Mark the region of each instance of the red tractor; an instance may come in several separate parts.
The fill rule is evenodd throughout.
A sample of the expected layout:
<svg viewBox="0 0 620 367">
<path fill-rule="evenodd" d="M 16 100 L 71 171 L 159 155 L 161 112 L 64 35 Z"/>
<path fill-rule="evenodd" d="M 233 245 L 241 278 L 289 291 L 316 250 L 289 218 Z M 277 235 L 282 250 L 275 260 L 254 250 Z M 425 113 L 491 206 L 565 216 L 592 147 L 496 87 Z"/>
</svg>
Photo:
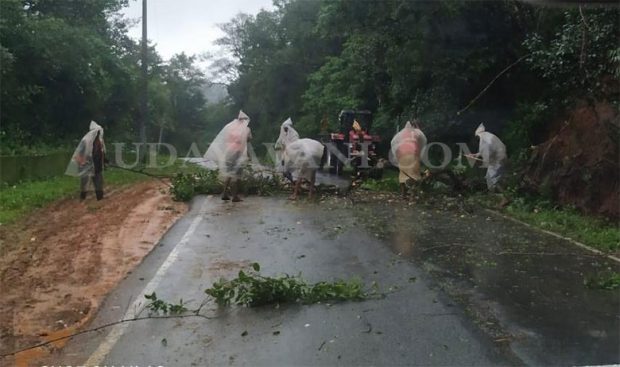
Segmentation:
<svg viewBox="0 0 620 367">
<path fill-rule="evenodd" d="M 377 159 L 376 144 L 381 140 L 379 136 L 370 134 L 372 126 L 372 113 L 367 110 L 342 110 L 339 115 L 339 121 L 340 131 L 331 133 L 327 136 L 326 143 L 331 143 L 328 159 L 328 164 L 331 173 L 342 174 L 344 165 L 342 158 L 350 164 L 353 168 L 356 176 L 362 171 L 375 166 Z M 340 152 L 340 159 L 337 157 Z"/>
</svg>

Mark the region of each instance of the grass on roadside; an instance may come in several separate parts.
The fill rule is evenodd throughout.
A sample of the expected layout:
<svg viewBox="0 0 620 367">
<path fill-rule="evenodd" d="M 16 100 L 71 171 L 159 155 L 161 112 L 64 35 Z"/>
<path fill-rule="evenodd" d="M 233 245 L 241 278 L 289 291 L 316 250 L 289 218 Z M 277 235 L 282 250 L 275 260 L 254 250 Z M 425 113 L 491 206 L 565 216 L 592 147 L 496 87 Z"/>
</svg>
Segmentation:
<svg viewBox="0 0 620 367">
<path fill-rule="evenodd" d="M 172 184 L 170 192 L 176 201 L 189 201 L 196 195 L 203 195 L 218 194 L 222 193 L 224 187 L 220 179 L 218 171 L 212 170 L 201 170 L 197 172 L 187 172 L 179 171 L 172 180 Z M 243 178 L 241 184 L 241 192 L 246 195 L 250 195 L 269 196 L 284 190 L 285 184 L 283 178 L 279 175 L 264 175 L 259 172 L 254 171 L 251 167 L 245 167 L 243 174 Z"/>
<path fill-rule="evenodd" d="M 4 225 L 18 220 L 33 210 L 44 206 L 56 200 L 73 196 L 78 197 L 79 189 L 79 178 L 63 175 L 39 181 L 29 181 L 0 187 L 0 223 Z M 103 173 L 106 191 L 111 186 L 121 186 L 153 178 L 148 176 L 126 170 L 110 167 Z M 171 176 L 179 172 L 198 172 L 201 168 L 193 164 L 183 164 L 182 160 L 178 160 L 171 166 L 160 168 L 145 168 L 144 172 L 160 175 Z M 165 162 L 167 158 L 161 157 L 160 162 Z"/>
<path fill-rule="evenodd" d="M 564 235 L 603 251 L 616 251 L 620 250 L 620 228 L 617 223 L 597 218 L 584 215 L 574 210 L 568 209 L 549 209 L 545 208 L 529 211 L 518 205 L 511 204 L 505 210 L 507 213 L 516 218 L 534 226 Z"/>
<path fill-rule="evenodd" d="M 620 251 L 620 226 L 618 222 L 583 214 L 574 209 L 559 207 L 546 200 L 522 197 L 512 197 L 511 203 L 500 211 L 510 216 L 536 227 L 554 232 L 578 241 L 602 251 Z M 471 197 L 476 202 L 493 209 L 497 206 L 497 196 L 479 193 Z"/>
<path fill-rule="evenodd" d="M 71 176 L 58 176 L 46 180 L 25 182 L 13 185 L 0 189 L 0 223 L 5 224 L 10 223 L 22 217 L 34 209 L 42 207 L 47 204 L 56 200 L 72 196 L 78 197 L 79 189 L 79 179 Z M 105 186 L 114 186 L 123 185 L 139 181 L 147 178 L 146 176 L 126 171 L 111 169 L 104 173 Z"/>
<path fill-rule="evenodd" d="M 584 285 L 589 288 L 595 289 L 610 290 L 614 290 L 620 288 L 620 273 L 613 271 L 603 271 L 593 276 L 588 277 L 584 279 Z"/>
<path fill-rule="evenodd" d="M 383 172 L 383 178 L 378 180 L 374 179 L 368 179 L 363 182 L 360 187 L 361 189 L 376 192 L 382 191 L 395 192 L 399 192 L 400 186 L 398 180 L 399 171 L 391 169 L 385 169 Z"/>
<path fill-rule="evenodd" d="M 501 210 L 503 213 L 536 227 L 554 232 L 578 241 L 602 251 L 620 251 L 620 224 L 617 222 L 583 214 L 575 209 L 560 207 L 547 200 L 533 197 L 524 197 L 508 191 L 507 195 L 513 199 L 508 206 Z M 383 180 L 367 180 L 361 185 L 362 189 L 373 191 L 386 191 L 395 192 L 399 191 L 398 180 L 398 172 L 394 170 L 385 170 Z M 499 196 L 485 192 L 468 194 L 469 201 L 491 208 L 495 209 L 500 200 Z M 430 185 L 428 195 L 442 195 L 440 191 L 434 190 Z"/>
</svg>

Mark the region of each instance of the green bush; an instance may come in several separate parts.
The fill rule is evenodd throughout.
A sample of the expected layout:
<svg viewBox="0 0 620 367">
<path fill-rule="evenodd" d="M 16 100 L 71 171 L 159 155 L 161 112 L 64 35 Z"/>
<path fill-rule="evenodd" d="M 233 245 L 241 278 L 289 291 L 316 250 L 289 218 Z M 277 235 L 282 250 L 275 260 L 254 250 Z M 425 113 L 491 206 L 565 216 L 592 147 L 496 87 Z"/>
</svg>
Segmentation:
<svg viewBox="0 0 620 367">
<path fill-rule="evenodd" d="M 355 280 L 348 281 L 340 280 L 329 282 L 322 281 L 315 284 L 309 284 L 299 277 L 287 275 L 275 277 L 267 277 L 259 274 L 260 266 L 257 262 L 247 272 L 240 270 L 237 278 L 231 280 L 221 279 L 215 282 L 211 288 L 206 289 L 205 293 L 214 298 L 219 305 L 227 306 L 231 304 L 249 307 L 254 307 L 272 304 L 293 303 L 312 304 L 327 301 L 360 301 L 365 299 L 369 296 L 363 289 L 362 282 Z"/>
<path fill-rule="evenodd" d="M 589 288 L 593 289 L 614 290 L 620 287 L 620 273 L 613 271 L 604 271 L 600 272 L 594 276 L 588 277 L 584 279 L 584 285 Z"/>
<path fill-rule="evenodd" d="M 285 188 L 285 184 L 280 173 L 272 172 L 265 174 L 255 171 L 249 166 L 244 169 L 243 190 L 246 194 L 264 196 L 269 196 L 274 194 L 279 191 L 283 191 Z"/>
<path fill-rule="evenodd" d="M 222 192 L 223 188 L 221 183 L 218 178 L 218 171 L 206 170 L 205 170 L 194 173 L 179 173 L 173 177 L 170 191 L 175 201 L 187 201 L 191 199 L 196 195 L 205 194 L 218 194 Z"/>
<path fill-rule="evenodd" d="M 611 89 L 605 86 L 605 80 L 610 77 L 618 77 L 618 34 L 620 30 L 618 19 L 619 11 L 614 8 L 598 8 L 588 9 L 583 12 L 581 8 L 564 11 L 564 21 L 556 27 L 555 32 L 551 37 L 546 37 L 536 32 L 529 34 L 523 44 L 530 53 L 527 61 L 532 70 L 548 82 L 551 89 L 557 96 L 572 97 L 593 97 L 597 98 L 617 96 L 617 80 L 613 81 Z"/>
<path fill-rule="evenodd" d="M 504 139 L 508 151 L 514 161 L 520 161 L 527 158 L 527 149 L 531 146 L 539 144 L 545 136 L 537 136 L 542 134 L 550 123 L 554 112 L 546 103 L 539 102 L 533 103 L 522 103 L 518 105 L 515 111 L 514 117 L 508 122 Z"/>
<path fill-rule="evenodd" d="M 620 229 L 615 222 L 595 217 L 583 215 L 573 208 L 569 207 L 561 207 L 547 198 L 528 196 L 514 196 L 505 211 L 513 217 L 540 228 L 556 232 L 582 242 L 588 245 L 603 251 L 618 251 L 620 247 Z"/>
<path fill-rule="evenodd" d="M 220 194 L 223 190 L 223 185 L 218 176 L 218 170 L 200 170 L 202 171 L 191 173 L 178 173 L 172 180 L 172 185 L 170 191 L 175 201 L 187 201 L 191 199 L 196 195 Z M 251 167 L 245 167 L 243 173 L 243 177 L 241 185 L 242 192 L 251 195 L 268 196 L 284 189 L 284 183 L 278 174 L 263 174 L 259 172 L 255 172 Z"/>
<path fill-rule="evenodd" d="M 382 179 L 370 179 L 364 180 L 360 187 L 361 189 L 380 192 L 378 191 L 398 192 L 400 189 L 398 178 L 399 174 L 397 170 L 385 169 Z"/>
</svg>

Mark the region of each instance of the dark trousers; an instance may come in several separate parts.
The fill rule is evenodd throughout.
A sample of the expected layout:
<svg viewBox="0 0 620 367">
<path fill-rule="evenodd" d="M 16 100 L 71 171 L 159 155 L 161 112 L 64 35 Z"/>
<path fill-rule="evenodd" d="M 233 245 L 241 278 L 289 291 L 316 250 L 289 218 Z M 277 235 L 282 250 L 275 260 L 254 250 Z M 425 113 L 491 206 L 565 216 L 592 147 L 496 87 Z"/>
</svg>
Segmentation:
<svg viewBox="0 0 620 367">
<path fill-rule="evenodd" d="M 93 176 L 85 175 L 80 178 L 80 192 L 81 190 L 80 197 L 81 199 L 85 199 L 87 190 L 88 183 L 92 176 L 92 181 L 95 188 L 95 192 L 96 194 L 97 200 L 101 200 L 103 197 L 103 176 L 101 172 L 93 174 Z"/>
</svg>

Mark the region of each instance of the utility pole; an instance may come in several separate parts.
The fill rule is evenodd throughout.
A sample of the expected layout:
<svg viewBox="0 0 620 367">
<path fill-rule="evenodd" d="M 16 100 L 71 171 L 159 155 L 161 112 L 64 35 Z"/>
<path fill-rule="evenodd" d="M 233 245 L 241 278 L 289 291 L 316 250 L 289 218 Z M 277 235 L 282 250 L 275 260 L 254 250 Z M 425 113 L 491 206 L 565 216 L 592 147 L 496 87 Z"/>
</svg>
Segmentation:
<svg viewBox="0 0 620 367">
<path fill-rule="evenodd" d="M 142 32 L 141 55 L 141 74 L 142 90 L 140 114 L 139 137 L 141 145 L 139 151 L 140 162 L 145 163 L 146 151 L 146 126 L 148 118 L 148 63 L 147 59 L 148 55 L 147 34 L 147 0 L 142 0 Z"/>
</svg>

